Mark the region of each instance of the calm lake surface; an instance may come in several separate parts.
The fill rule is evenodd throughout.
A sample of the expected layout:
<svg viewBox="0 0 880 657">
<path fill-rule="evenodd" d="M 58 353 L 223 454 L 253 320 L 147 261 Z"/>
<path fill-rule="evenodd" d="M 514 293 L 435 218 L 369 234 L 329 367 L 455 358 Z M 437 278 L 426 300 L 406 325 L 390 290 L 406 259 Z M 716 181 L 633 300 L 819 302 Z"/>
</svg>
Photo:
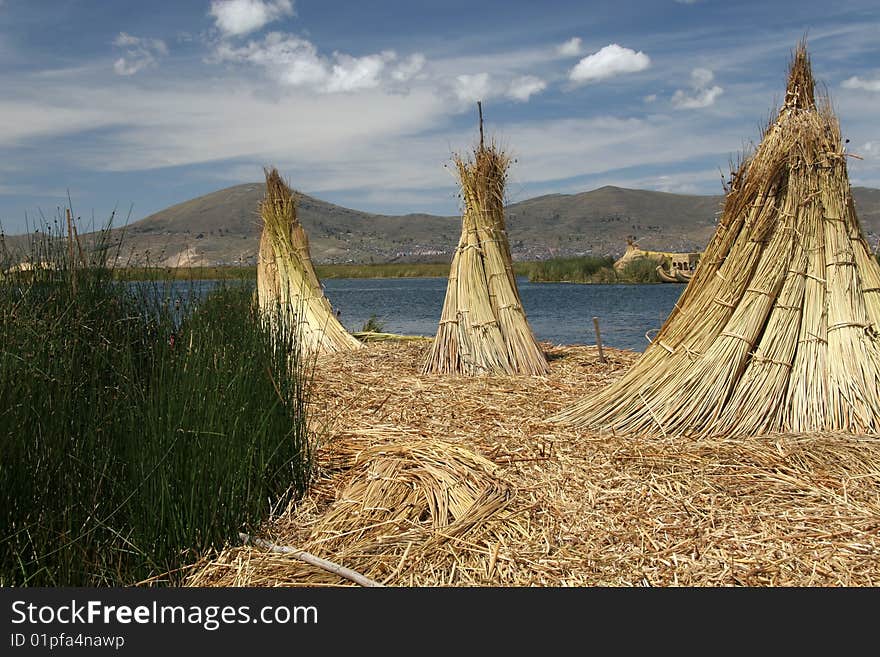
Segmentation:
<svg viewBox="0 0 880 657">
<path fill-rule="evenodd" d="M 538 340 L 562 344 L 596 344 L 592 317 L 598 316 L 603 345 L 642 352 L 647 346 L 646 332 L 660 327 L 684 289 L 685 284 L 613 285 L 546 283 L 531 283 L 525 278 L 518 278 L 518 286 L 528 320 Z M 351 331 L 359 331 L 372 314 L 376 316 L 387 332 L 418 335 L 435 335 L 446 291 L 447 278 L 396 279 L 327 279 L 323 281 L 326 295 L 335 309 L 341 311 L 340 321 Z"/>
<path fill-rule="evenodd" d="M 518 285 L 528 320 L 538 340 L 562 344 L 596 344 L 592 318 L 598 316 L 603 345 L 642 352 L 647 346 L 646 332 L 658 329 L 685 288 L 685 284 L 616 285 L 548 283 L 531 283 L 521 276 Z M 395 278 L 391 279 L 327 279 L 323 281 L 325 293 L 334 309 L 339 310 L 341 323 L 350 331 L 359 331 L 373 314 L 384 326 L 383 331 L 400 334 L 433 336 L 436 331 L 446 291 L 447 278 Z M 191 292 L 201 296 L 215 287 L 219 281 L 196 281 L 176 284 L 166 292 L 167 297 L 186 296 Z"/>
</svg>

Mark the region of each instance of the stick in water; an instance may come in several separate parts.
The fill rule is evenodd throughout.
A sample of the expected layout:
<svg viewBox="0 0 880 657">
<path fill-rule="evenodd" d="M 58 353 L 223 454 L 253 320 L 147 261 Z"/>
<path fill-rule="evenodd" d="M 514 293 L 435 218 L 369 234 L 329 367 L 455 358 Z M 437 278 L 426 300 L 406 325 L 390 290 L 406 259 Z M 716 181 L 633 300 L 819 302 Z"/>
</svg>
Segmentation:
<svg viewBox="0 0 880 657">
<path fill-rule="evenodd" d="M 239 533 L 240 538 L 246 543 L 265 548 L 272 552 L 287 554 L 295 558 L 340 576 L 365 587 L 382 587 L 382 584 L 350 569 L 330 561 L 323 559 L 305 551 L 285 546 L 279 546 L 267 541 L 250 536 L 244 533 Z"/>
</svg>

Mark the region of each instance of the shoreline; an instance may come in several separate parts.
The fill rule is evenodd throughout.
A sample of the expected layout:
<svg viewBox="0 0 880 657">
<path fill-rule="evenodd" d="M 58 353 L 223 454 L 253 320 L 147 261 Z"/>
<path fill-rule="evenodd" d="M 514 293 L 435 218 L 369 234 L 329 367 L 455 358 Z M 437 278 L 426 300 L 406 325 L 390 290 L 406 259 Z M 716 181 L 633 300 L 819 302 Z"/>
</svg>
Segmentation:
<svg viewBox="0 0 880 657">
<path fill-rule="evenodd" d="M 343 265 L 331 264 L 316 264 L 316 272 L 321 280 L 338 279 L 356 279 L 375 280 L 421 278 L 448 279 L 449 264 L 441 263 L 403 263 L 399 264 L 347 264 Z M 115 277 L 119 280 L 132 281 L 157 280 L 256 280 L 256 268 L 235 266 L 206 266 L 202 267 L 120 267 L 114 270 Z M 530 272 L 536 261 L 514 262 L 514 269 L 517 277 L 526 277 L 529 283 L 540 284 L 550 283 L 578 285 L 687 285 L 684 283 L 667 283 L 660 281 L 632 281 L 626 280 L 604 281 L 586 281 L 563 279 L 531 279 Z"/>
</svg>

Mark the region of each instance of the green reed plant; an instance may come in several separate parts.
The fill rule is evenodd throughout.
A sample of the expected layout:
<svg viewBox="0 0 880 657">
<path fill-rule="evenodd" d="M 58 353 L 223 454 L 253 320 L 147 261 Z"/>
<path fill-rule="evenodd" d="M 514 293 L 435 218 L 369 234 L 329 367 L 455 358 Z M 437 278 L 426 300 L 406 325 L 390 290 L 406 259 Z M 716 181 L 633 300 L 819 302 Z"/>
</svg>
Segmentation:
<svg viewBox="0 0 880 657">
<path fill-rule="evenodd" d="M 633 283 L 660 283 L 661 281 L 657 273 L 656 268 L 659 262 L 653 258 L 645 257 L 638 257 L 631 260 L 624 265 L 618 275 L 620 282 Z"/>
<path fill-rule="evenodd" d="M 148 580 L 175 584 L 187 563 L 254 528 L 278 508 L 307 489 L 312 470 L 312 450 L 306 423 L 311 367 L 301 358 L 293 335 L 268 335 L 253 306 L 252 285 L 229 283 L 202 297 L 193 288 L 156 279 L 136 284 L 115 280 L 100 246 L 72 262 L 65 240 L 56 235 L 33 245 L 33 260 L 48 264 L 31 271 L 5 273 L 0 285 L 0 484 L 6 500 L 0 511 L 0 585 L 84 586 L 129 585 Z"/>
<path fill-rule="evenodd" d="M 369 332 L 380 333 L 384 331 L 385 327 L 385 322 L 381 321 L 376 314 L 371 314 L 367 321 L 362 325 L 361 332 Z"/>
<path fill-rule="evenodd" d="M 530 282 L 568 282 L 577 283 L 614 282 L 613 258 L 609 256 L 582 256 L 578 257 L 556 258 L 530 263 L 528 274 Z"/>
<path fill-rule="evenodd" d="M 376 263 L 374 264 L 316 264 L 316 273 L 322 280 L 326 278 L 408 278 L 431 277 L 448 277 L 450 267 L 449 263 Z"/>
</svg>

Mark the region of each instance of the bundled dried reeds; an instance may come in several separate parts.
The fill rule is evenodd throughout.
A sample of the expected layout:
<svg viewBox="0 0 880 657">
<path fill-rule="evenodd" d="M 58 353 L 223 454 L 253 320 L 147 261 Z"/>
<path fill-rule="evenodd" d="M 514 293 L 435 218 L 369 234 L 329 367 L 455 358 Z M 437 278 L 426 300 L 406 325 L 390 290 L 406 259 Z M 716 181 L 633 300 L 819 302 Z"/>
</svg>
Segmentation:
<svg viewBox="0 0 880 657">
<path fill-rule="evenodd" d="M 292 331 L 296 335 L 301 349 L 308 354 L 330 353 L 360 348 L 362 344 L 341 325 L 323 291 L 311 260 L 307 236 L 297 217 L 295 196 L 290 188 L 282 179 L 275 168 L 265 170 L 266 182 L 266 194 L 260 208 L 263 225 L 259 249 L 257 272 L 257 295 L 259 307 L 274 328 Z"/>
<path fill-rule="evenodd" d="M 511 509 L 514 493 L 498 476 L 498 468 L 492 462 L 460 446 L 448 442 L 401 437 L 392 443 L 374 444 L 376 436 L 337 442 L 333 447 L 334 466 L 345 473 L 347 481 L 331 504 L 314 520 L 298 517 L 301 548 L 321 559 L 325 557 L 376 582 L 393 585 L 409 580 L 417 584 L 438 576 L 453 584 L 502 576 L 513 576 L 514 563 L 496 558 L 500 549 L 506 554 L 528 535 L 528 514 Z M 190 586 L 221 585 L 326 586 L 346 583 L 337 573 L 275 553 L 239 548 L 228 550 L 217 559 L 204 564 L 188 581 Z M 487 556 L 493 549 L 495 556 L 487 569 Z M 291 540 L 289 534 L 276 540 Z"/>
<path fill-rule="evenodd" d="M 804 42 L 794 53 L 784 105 L 764 133 L 760 144 L 732 175 L 718 227 L 692 279 L 654 341 L 627 375 L 610 387 L 554 416 L 553 420 L 591 428 L 652 435 L 840 431 L 876 434 L 880 429 L 880 267 L 872 257 L 855 212 L 839 126 L 827 98 L 816 104 L 811 67 Z"/>
<path fill-rule="evenodd" d="M 547 361 L 529 326 L 518 291 L 506 229 L 504 213 L 504 191 L 510 159 L 493 144 L 485 146 L 482 137 L 471 158 L 453 157 L 460 179 L 463 205 L 461 237 L 452 261 L 446 295 L 437 334 L 423 368 L 424 373 L 477 375 L 484 374 L 516 374 L 543 375 L 548 372 Z"/>
</svg>

